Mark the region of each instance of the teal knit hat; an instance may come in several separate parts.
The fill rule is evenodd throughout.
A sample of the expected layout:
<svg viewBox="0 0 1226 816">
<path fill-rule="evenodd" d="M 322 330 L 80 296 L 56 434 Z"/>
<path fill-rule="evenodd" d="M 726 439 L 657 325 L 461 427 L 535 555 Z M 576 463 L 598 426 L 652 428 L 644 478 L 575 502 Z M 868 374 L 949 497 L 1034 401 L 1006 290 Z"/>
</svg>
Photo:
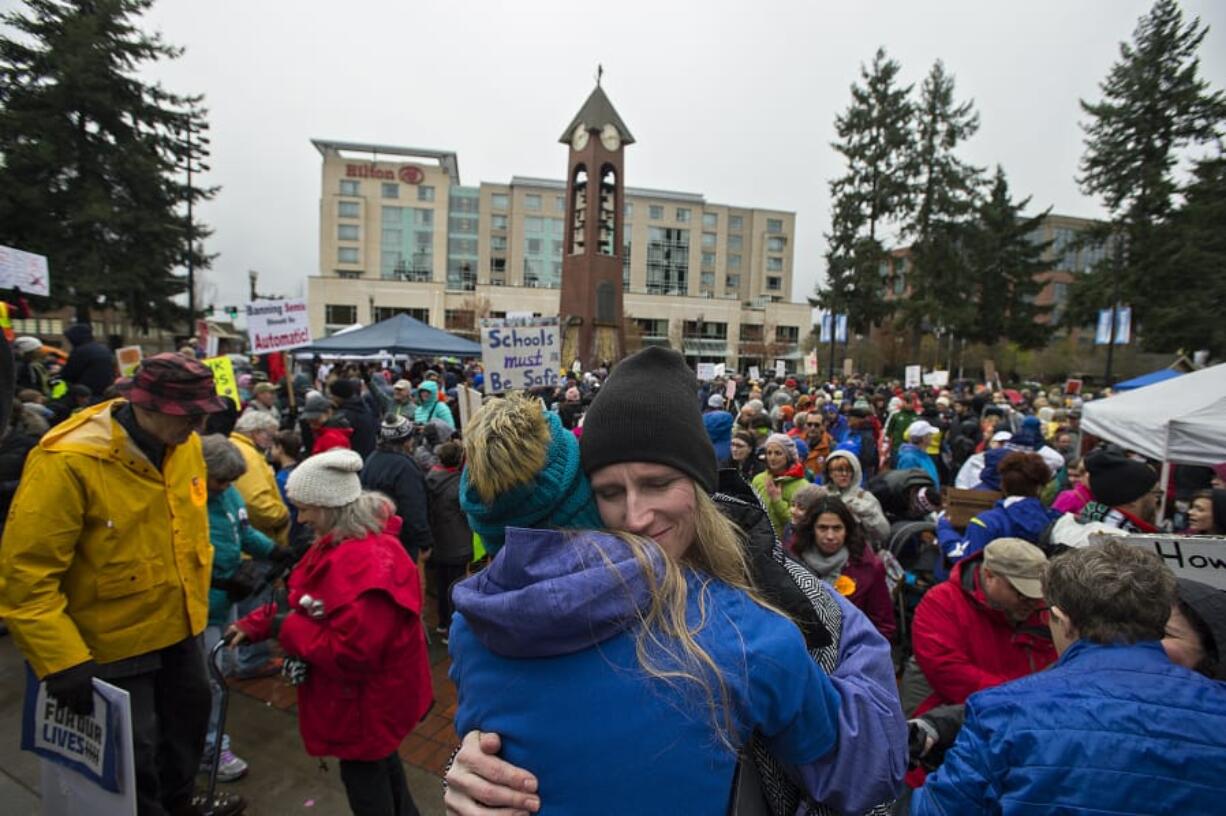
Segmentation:
<svg viewBox="0 0 1226 816">
<path fill-rule="evenodd" d="M 511 401 L 487 405 L 482 410 L 501 411 L 511 424 L 519 424 L 520 433 L 507 434 L 507 421 L 493 429 L 476 420 L 466 428 L 465 442 L 469 457 L 460 481 L 460 503 L 469 520 L 470 527 L 479 535 L 492 556 L 503 546 L 506 527 L 541 528 L 600 529 L 603 525 L 587 478 L 580 467 L 579 445 L 573 434 L 564 428 L 557 414 L 543 411 L 539 404 L 520 398 L 517 404 Z M 506 456 L 505 449 L 509 447 L 518 458 L 511 466 L 533 464 L 541 460 L 541 451 L 534 449 L 543 443 L 547 432 L 542 466 L 522 470 L 511 477 L 519 483 L 507 488 L 504 481 L 488 501 L 481 494 L 490 495 L 489 485 L 474 484 L 474 472 L 485 478 L 479 457 Z M 484 444 L 490 440 L 473 439 L 477 436 L 499 434 L 513 437 L 497 439 L 498 447 L 492 450 Z M 525 422 L 533 427 L 526 430 L 522 427 Z M 500 470 L 505 470 L 505 463 L 500 463 Z M 545 428 L 538 427 L 543 420 Z"/>
</svg>

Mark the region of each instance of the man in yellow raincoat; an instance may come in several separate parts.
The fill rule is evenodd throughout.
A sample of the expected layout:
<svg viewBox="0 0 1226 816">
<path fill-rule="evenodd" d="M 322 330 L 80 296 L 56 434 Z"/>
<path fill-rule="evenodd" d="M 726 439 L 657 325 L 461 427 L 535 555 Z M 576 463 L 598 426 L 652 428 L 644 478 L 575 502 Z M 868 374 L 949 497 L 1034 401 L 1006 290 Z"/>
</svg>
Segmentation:
<svg viewBox="0 0 1226 816">
<path fill-rule="evenodd" d="M 127 397 L 85 408 L 46 434 L 27 460 L 0 546 L 0 612 L 22 652 L 59 704 L 81 715 L 93 712 L 95 676 L 129 691 L 131 701 L 138 801 L 141 814 L 197 813 L 204 803 L 192 796 L 209 714 L 210 695 L 198 636 L 207 623 L 212 554 L 208 532 L 206 473 L 197 432 L 206 415 L 226 409 L 207 367 L 176 354 L 160 354 L 145 360 L 135 377 L 120 384 Z"/>
</svg>

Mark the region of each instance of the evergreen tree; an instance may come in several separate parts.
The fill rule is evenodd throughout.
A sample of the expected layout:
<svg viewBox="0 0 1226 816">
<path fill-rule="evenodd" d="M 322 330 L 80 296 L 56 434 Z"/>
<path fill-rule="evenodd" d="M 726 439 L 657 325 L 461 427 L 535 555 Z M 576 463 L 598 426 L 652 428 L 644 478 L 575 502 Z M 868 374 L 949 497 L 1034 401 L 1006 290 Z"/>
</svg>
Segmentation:
<svg viewBox="0 0 1226 816">
<path fill-rule="evenodd" d="M 1087 323 L 1098 308 L 1109 306 L 1118 287 L 1119 299 L 1131 305 L 1147 345 L 1157 349 L 1159 337 L 1150 335 L 1145 325 L 1161 299 L 1147 297 L 1156 284 L 1169 291 L 1169 287 L 1154 278 L 1154 269 L 1165 268 L 1163 224 L 1172 213 L 1179 188 L 1174 173 L 1180 154 L 1189 148 L 1212 143 L 1221 137 L 1221 124 L 1226 118 L 1226 98 L 1200 78 L 1197 51 L 1208 29 L 1195 19 L 1185 25 L 1176 0 L 1158 0 L 1134 31 L 1132 43 L 1121 43 L 1119 58 L 1100 87 L 1104 98 L 1096 103 L 1080 102 L 1090 121 L 1083 124 L 1086 137 L 1079 181 L 1084 193 L 1100 195 L 1112 221 L 1096 238 L 1112 233 L 1123 236 L 1126 249 L 1117 282 L 1110 260 L 1074 283 L 1071 293 L 1070 322 Z"/>
<path fill-rule="evenodd" d="M 1029 206 L 1030 198 L 1013 203 L 1003 168 L 998 165 L 987 198 L 978 206 L 976 219 L 966 244 L 966 260 L 971 285 L 964 296 L 977 309 L 971 322 L 962 329 L 960 336 L 968 341 L 992 345 L 1006 338 L 1024 348 L 1039 348 L 1049 340 L 1050 326 L 1038 322 L 1051 308 L 1036 305 L 1033 301 L 1044 285 L 1035 277 L 1050 267 L 1042 258 L 1052 242 L 1035 243 L 1031 238 L 1051 209 L 1030 218 L 1023 217 L 1022 212 Z"/>
<path fill-rule="evenodd" d="M 199 139 L 187 135 L 205 128 L 200 96 L 179 96 L 134 76 L 142 63 L 178 56 L 182 51 L 136 29 L 134 19 L 151 7 L 152 0 L 26 0 L 26 12 L 10 12 L 1 19 L 15 34 L 0 37 L 0 242 L 49 257 L 54 304 L 75 306 L 79 319 L 89 319 L 90 309 L 111 306 L 124 309 L 135 324 L 169 327 L 187 315 L 171 298 L 186 291 L 186 281 L 173 273 L 190 255 L 196 269 L 207 267 L 209 259 L 197 246 L 209 231 L 197 223 L 191 243 L 184 205 L 211 198 L 216 189 L 186 186 L 186 163 L 199 161 L 205 154 Z"/>
<path fill-rule="evenodd" d="M 911 256 L 912 263 L 911 296 L 902 305 L 902 322 L 916 330 L 934 326 L 961 335 L 974 323 L 974 306 L 963 295 L 968 277 L 964 248 L 981 181 L 982 170 L 960 160 L 956 155 L 958 147 L 978 130 L 979 119 L 972 102 L 954 103 L 955 82 L 938 59 L 921 86 L 921 100 L 916 113 L 914 152 L 910 165 L 914 172 L 914 207 L 903 233 L 912 237 Z"/>
<path fill-rule="evenodd" d="M 852 103 L 834 122 L 839 140 L 831 145 L 847 160 L 847 173 L 829 184 L 834 207 L 831 232 L 827 234 L 827 287 L 817 293 L 821 306 L 848 314 L 853 330 L 863 332 L 887 315 L 891 305 L 881 297 L 879 267 L 886 254 L 879 235 L 883 224 L 896 220 L 906 211 L 910 190 L 907 162 L 910 156 L 912 105 L 909 99 L 911 86 L 901 87 L 896 83 L 900 66 L 879 47 L 870 68 L 860 65 L 861 84 L 851 85 Z"/>
<path fill-rule="evenodd" d="M 1144 337 L 1154 347 L 1189 352 L 1208 348 L 1216 359 L 1226 353 L 1226 259 L 1226 157 L 1219 156 L 1197 162 L 1193 182 L 1187 187 L 1185 203 L 1158 232 L 1156 256 L 1164 259 L 1158 271 L 1164 296 L 1150 298 Z"/>
</svg>

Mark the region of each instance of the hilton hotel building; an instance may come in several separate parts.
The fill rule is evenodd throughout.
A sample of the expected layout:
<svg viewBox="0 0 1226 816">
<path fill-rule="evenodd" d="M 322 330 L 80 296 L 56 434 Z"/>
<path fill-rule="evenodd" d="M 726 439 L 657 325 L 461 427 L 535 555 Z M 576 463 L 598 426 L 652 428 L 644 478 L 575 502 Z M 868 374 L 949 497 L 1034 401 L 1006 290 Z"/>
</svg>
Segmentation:
<svg viewBox="0 0 1226 816">
<path fill-rule="evenodd" d="M 563 251 L 566 184 L 561 180 L 515 177 L 508 182 L 463 186 L 455 152 L 315 140 L 321 158 L 320 272 L 307 280 L 312 335 L 319 338 L 356 323 L 367 325 L 404 312 L 430 325 L 477 340 L 477 319 L 515 313 L 558 314 Z M 690 362 L 724 362 L 743 371 L 756 364 L 765 371 L 781 358 L 790 372 L 801 368 L 799 342 L 811 329 L 811 308 L 792 301 L 795 214 L 708 202 L 701 194 L 626 187 L 623 278 L 627 352 L 649 345 L 667 345 L 684 353 Z"/>
</svg>

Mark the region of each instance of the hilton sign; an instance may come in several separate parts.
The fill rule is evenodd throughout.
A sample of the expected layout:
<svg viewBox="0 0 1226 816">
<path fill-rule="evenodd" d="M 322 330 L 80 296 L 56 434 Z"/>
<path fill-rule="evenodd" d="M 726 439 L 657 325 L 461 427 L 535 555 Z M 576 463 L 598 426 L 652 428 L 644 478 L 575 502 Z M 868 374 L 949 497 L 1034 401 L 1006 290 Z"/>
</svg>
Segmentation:
<svg viewBox="0 0 1226 816">
<path fill-rule="evenodd" d="M 346 164 L 346 176 L 350 178 L 365 178 L 392 181 L 397 180 L 407 184 L 420 184 L 424 179 L 424 173 L 419 167 L 411 165 L 402 165 L 396 171 L 373 164 Z"/>
</svg>

